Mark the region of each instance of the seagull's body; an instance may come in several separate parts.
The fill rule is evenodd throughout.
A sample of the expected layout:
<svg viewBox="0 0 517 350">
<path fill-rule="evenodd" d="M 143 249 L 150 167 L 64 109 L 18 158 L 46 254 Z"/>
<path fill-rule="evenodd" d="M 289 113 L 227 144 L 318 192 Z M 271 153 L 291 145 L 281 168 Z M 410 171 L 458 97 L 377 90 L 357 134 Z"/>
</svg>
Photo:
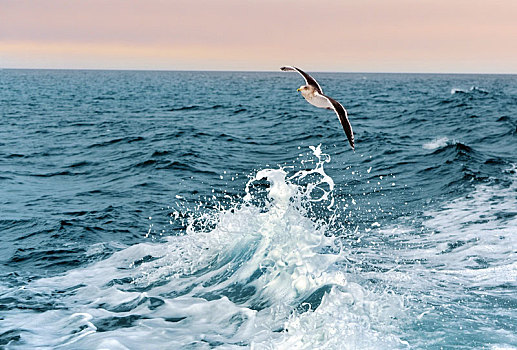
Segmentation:
<svg viewBox="0 0 517 350">
<path fill-rule="evenodd" d="M 346 109 L 337 101 L 323 94 L 323 91 L 315 79 L 300 69 L 293 66 L 286 66 L 279 68 L 283 71 L 296 71 L 304 78 L 306 85 L 301 86 L 298 90 L 309 103 L 319 108 L 331 109 L 336 113 L 342 125 L 352 149 L 354 149 L 354 137 L 352 128 L 348 119 L 348 115 Z"/>
<path fill-rule="evenodd" d="M 332 109 L 332 105 L 328 99 L 321 94 L 315 89 L 310 85 L 309 85 L 305 88 L 300 88 L 299 90 L 304 98 L 311 104 L 319 108 L 321 108 Z"/>
</svg>

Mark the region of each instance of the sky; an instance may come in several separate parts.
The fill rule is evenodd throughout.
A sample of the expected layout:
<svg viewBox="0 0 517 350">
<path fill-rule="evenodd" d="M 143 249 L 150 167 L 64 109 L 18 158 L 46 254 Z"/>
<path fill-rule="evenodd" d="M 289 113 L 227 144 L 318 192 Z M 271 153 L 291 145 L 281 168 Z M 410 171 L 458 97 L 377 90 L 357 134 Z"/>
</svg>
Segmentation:
<svg viewBox="0 0 517 350">
<path fill-rule="evenodd" d="M 517 0 L 209 0 L 0 0 L 0 68 L 56 68 L 181 70 L 230 70 L 273 71 L 284 65 L 294 65 L 310 71 L 379 72 L 494 73 L 517 73 Z"/>
</svg>

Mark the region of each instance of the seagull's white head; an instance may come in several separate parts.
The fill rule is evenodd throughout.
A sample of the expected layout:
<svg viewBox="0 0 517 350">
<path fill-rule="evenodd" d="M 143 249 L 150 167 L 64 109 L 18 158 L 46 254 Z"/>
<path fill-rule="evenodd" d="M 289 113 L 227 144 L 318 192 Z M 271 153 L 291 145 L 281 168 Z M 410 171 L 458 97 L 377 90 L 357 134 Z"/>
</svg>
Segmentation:
<svg viewBox="0 0 517 350">
<path fill-rule="evenodd" d="M 315 90 L 312 86 L 308 85 L 304 85 L 299 88 L 296 90 L 301 92 L 302 96 L 306 96 L 313 95 L 315 91 Z"/>
</svg>

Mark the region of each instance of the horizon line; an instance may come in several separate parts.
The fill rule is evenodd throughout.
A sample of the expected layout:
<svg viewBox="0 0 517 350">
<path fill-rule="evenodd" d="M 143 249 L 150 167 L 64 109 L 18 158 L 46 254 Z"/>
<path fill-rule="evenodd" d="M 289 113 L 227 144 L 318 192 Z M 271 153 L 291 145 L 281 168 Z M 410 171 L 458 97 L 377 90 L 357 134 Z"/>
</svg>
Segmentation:
<svg viewBox="0 0 517 350">
<path fill-rule="evenodd" d="M 0 70 L 37 70 L 60 71 L 106 71 L 151 72 L 208 72 L 235 73 L 239 72 L 246 73 L 269 73 L 282 72 L 279 70 L 266 70 L 260 69 L 256 70 L 238 69 L 234 70 L 220 69 L 157 69 L 135 68 L 55 68 L 21 67 L 0 67 Z M 327 73 L 350 74 L 403 74 L 436 75 L 517 75 L 517 72 L 513 73 L 505 72 L 425 72 L 379 71 L 348 71 L 312 70 L 309 72 L 318 73 Z"/>
</svg>

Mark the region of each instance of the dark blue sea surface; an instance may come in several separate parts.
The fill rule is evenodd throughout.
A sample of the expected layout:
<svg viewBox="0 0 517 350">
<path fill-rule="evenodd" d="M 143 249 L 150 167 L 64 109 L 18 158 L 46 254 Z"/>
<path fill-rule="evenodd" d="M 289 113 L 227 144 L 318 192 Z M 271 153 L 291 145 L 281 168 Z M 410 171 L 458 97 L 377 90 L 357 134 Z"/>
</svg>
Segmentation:
<svg viewBox="0 0 517 350">
<path fill-rule="evenodd" d="M 295 90 L 304 82 L 298 74 L 282 72 L 166 72 L 51 70 L 0 70 L 0 346 L 9 349 L 496 349 L 517 349 L 517 75 L 441 75 L 313 73 L 325 92 L 347 108 L 357 141 L 353 152 L 334 112 L 310 106 Z"/>
</svg>

